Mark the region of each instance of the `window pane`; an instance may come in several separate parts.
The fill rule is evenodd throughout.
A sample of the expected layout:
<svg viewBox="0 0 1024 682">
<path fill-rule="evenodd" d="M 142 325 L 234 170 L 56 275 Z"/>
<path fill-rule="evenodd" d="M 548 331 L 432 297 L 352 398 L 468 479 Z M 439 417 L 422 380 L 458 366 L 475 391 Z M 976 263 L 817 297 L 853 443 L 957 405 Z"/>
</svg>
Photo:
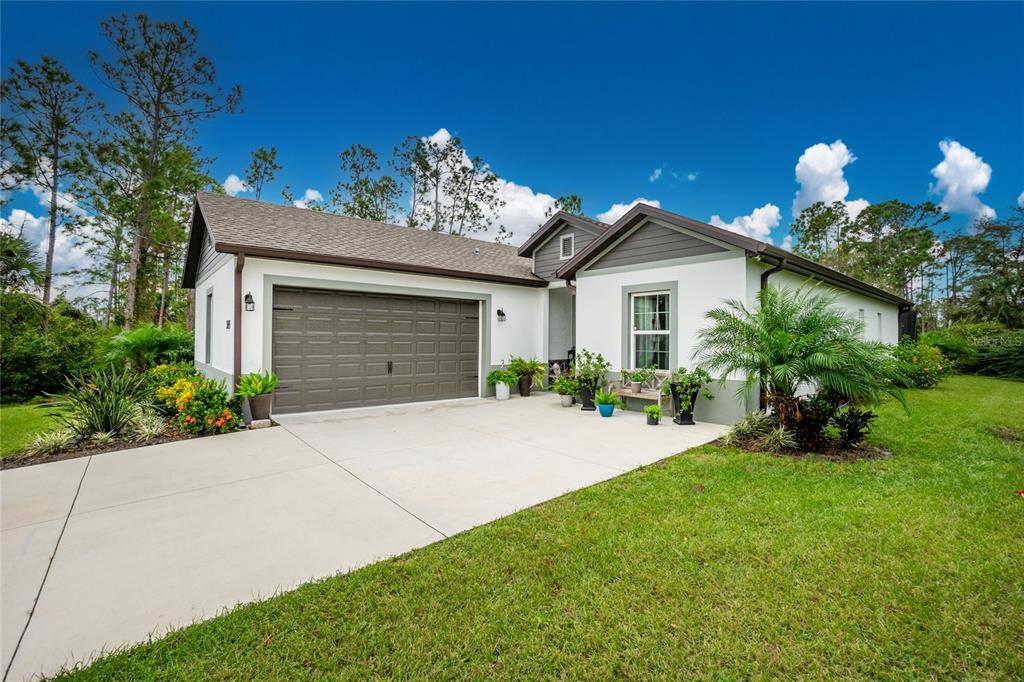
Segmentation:
<svg viewBox="0 0 1024 682">
<path fill-rule="evenodd" d="M 657 368 L 665 370 L 669 369 L 669 334 L 664 334 L 634 334 L 635 348 L 634 368 L 647 367 L 653 365 Z"/>
<path fill-rule="evenodd" d="M 634 296 L 634 329 L 643 331 L 662 330 L 667 331 L 669 327 L 669 294 L 655 294 L 653 295 L 640 295 Z"/>
</svg>

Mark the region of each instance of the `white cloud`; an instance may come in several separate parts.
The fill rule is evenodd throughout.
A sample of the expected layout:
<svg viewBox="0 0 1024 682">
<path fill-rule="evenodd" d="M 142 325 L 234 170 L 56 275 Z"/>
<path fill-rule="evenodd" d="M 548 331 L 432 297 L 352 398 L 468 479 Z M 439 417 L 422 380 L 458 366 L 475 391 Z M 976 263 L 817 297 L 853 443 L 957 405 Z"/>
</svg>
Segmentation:
<svg viewBox="0 0 1024 682">
<path fill-rule="evenodd" d="M 699 172 L 691 172 L 687 174 L 687 180 L 691 181 L 691 182 L 696 180 L 699 176 Z"/>
<path fill-rule="evenodd" d="M 653 171 L 649 177 L 649 181 L 653 183 L 660 179 L 663 173 L 663 170 L 660 166 Z"/>
<path fill-rule="evenodd" d="M 660 208 L 660 201 L 640 197 L 628 203 L 615 203 L 606 211 L 597 215 L 597 219 L 602 222 L 611 224 L 619 219 L 635 206 L 641 203 Z"/>
<path fill-rule="evenodd" d="M 928 187 L 930 192 L 943 195 L 939 206 L 945 211 L 969 214 L 975 220 L 996 217 L 996 212 L 980 200 L 977 195 L 985 191 L 991 178 L 991 166 L 983 161 L 975 152 L 954 140 L 944 140 L 939 142 L 939 147 L 944 156 L 944 160 L 931 170 L 931 174 L 936 178 L 936 182 Z"/>
<path fill-rule="evenodd" d="M 250 191 L 248 186 L 237 174 L 230 174 L 223 183 L 223 189 L 228 195 L 233 197 L 240 193 Z"/>
<path fill-rule="evenodd" d="M 803 209 L 819 201 L 828 204 L 838 201 L 844 202 L 851 217 L 855 217 L 870 204 L 864 198 L 847 201 L 849 186 L 844 176 L 844 167 L 854 162 L 856 158 L 841 140 L 837 140 L 830 145 L 818 143 L 804 150 L 795 168 L 795 177 L 800 186 L 795 196 L 792 207 L 793 217 L 797 216 Z"/>
<path fill-rule="evenodd" d="M 780 246 L 783 250 L 792 251 L 792 239 L 793 239 L 791 234 L 786 234 L 781 245 Z"/>
<path fill-rule="evenodd" d="M 1018 196 L 1017 201 L 1018 206 L 1024 206 L 1024 192 L 1023 192 Z"/>
<path fill-rule="evenodd" d="M 52 297 L 56 297 L 57 291 L 66 290 L 70 298 L 93 294 L 96 286 L 81 284 L 82 277 L 64 274 L 68 271 L 87 267 L 90 263 L 90 257 L 81 238 L 70 235 L 63 229 L 58 229 L 55 241 L 53 268 L 54 276 Z M 22 233 L 35 249 L 40 263 L 44 263 L 49 241 L 49 219 L 45 216 L 36 216 L 22 209 L 12 209 L 7 219 L 0 216 L 0 230 L 12 234 Z M 80 230 L 90 230 L 87 223 Z"/>
<path fill-rule="evenodd" d="M 781 218 L 781 212 L 778 206 L 768 203 L 761 207 L 754 209 L 750 215 L 740 216 L 727 223 L 717 215 L 711 216 L 709 223 L 714 226 L 756 239 L 771 243 L 770 233 L 773 228 L 779 225 Z"/>
<path fill-rule="evenodd" d="M 318 190 L 311 188 L 307 188 L 302 197 L 293 201 L 293 206 L 300 208 L 308 208 L 309 203 L 316 201 L 320 202 L 323 201 L 323 195 Z"/>
</svg>

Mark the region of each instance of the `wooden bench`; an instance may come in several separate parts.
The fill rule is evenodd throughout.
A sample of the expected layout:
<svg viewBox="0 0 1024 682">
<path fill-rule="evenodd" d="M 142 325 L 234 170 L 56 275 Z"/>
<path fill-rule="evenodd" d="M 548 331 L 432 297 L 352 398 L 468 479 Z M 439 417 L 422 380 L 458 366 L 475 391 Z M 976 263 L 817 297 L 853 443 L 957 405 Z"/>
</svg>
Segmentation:
<svg viewBox="0 0 1024 682">
<path fill-rule="evenodd" d="M 641 383 L 641 389 L 638 393 L 632 390 L 633 382 L 629 379 L 627 371 L 621 371 L 620 387 L 615 390 L 616 395 L 624 399 L 629 398 L 651 402 L 656 402 L 662 409 L 662 390 L 671 373 L 665 370 L 656 370 L 654 380 Z"/>
</svg>

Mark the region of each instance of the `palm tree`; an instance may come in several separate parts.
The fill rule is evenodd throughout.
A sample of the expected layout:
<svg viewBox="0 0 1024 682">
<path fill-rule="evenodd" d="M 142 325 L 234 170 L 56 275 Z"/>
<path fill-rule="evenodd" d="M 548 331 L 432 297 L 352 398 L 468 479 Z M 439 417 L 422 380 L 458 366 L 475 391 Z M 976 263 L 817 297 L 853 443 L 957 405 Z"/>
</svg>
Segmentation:
<svg viewBox="0 0 1024 682">
<path fill-rule="evenodd" d="M 31 244 L 24 236 L 0 233 L 0 290 L 7 292 L 37 288 L 42 285 L 44 278 L 44 272 L 43 267 Z"/>
<path fill-rule="evenodd" d="M 903 403 L 902 395 L 893 383 L 895 367 L 889 347 L 883 343 L 863 341 L 863 325 L 835 307 L 835 296 L 814 285 L 798 289 L 766 288 L 759 293 L 759 306 L 754 310 L 735 300 L 727 300 L 724 306 L 708 311 L 705 316 L 713 324 L 699 332 L 695 354 L 705 368 L 724 377 L 734 372 L 746 376 L 738 394 L 744 395 L 755 385 L 759 385 L 766 403 L 786 426 L 798 417 L 797 393 L 803 391 L 820 391 L 836 399 L 853 404 L 874 404 L 886 393 Z"/>
</svg>

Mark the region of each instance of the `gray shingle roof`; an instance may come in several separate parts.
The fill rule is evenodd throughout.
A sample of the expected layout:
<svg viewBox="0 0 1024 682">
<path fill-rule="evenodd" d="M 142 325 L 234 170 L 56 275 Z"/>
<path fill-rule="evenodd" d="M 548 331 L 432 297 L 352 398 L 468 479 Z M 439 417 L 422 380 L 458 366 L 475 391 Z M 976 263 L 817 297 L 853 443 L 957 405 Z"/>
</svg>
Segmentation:
<svg viewBox="0 0 1024 682">
<path fill-rule="evenodd" d="M 518 256 L 516 247 L 459 236 L 381 223 L 339 215 L 211 193 L 197 193 L 197 207 L 217 251 L 368 267 L 543 286 L 547 283 L 531 273 L 532 259 Z"/>
</svg>

